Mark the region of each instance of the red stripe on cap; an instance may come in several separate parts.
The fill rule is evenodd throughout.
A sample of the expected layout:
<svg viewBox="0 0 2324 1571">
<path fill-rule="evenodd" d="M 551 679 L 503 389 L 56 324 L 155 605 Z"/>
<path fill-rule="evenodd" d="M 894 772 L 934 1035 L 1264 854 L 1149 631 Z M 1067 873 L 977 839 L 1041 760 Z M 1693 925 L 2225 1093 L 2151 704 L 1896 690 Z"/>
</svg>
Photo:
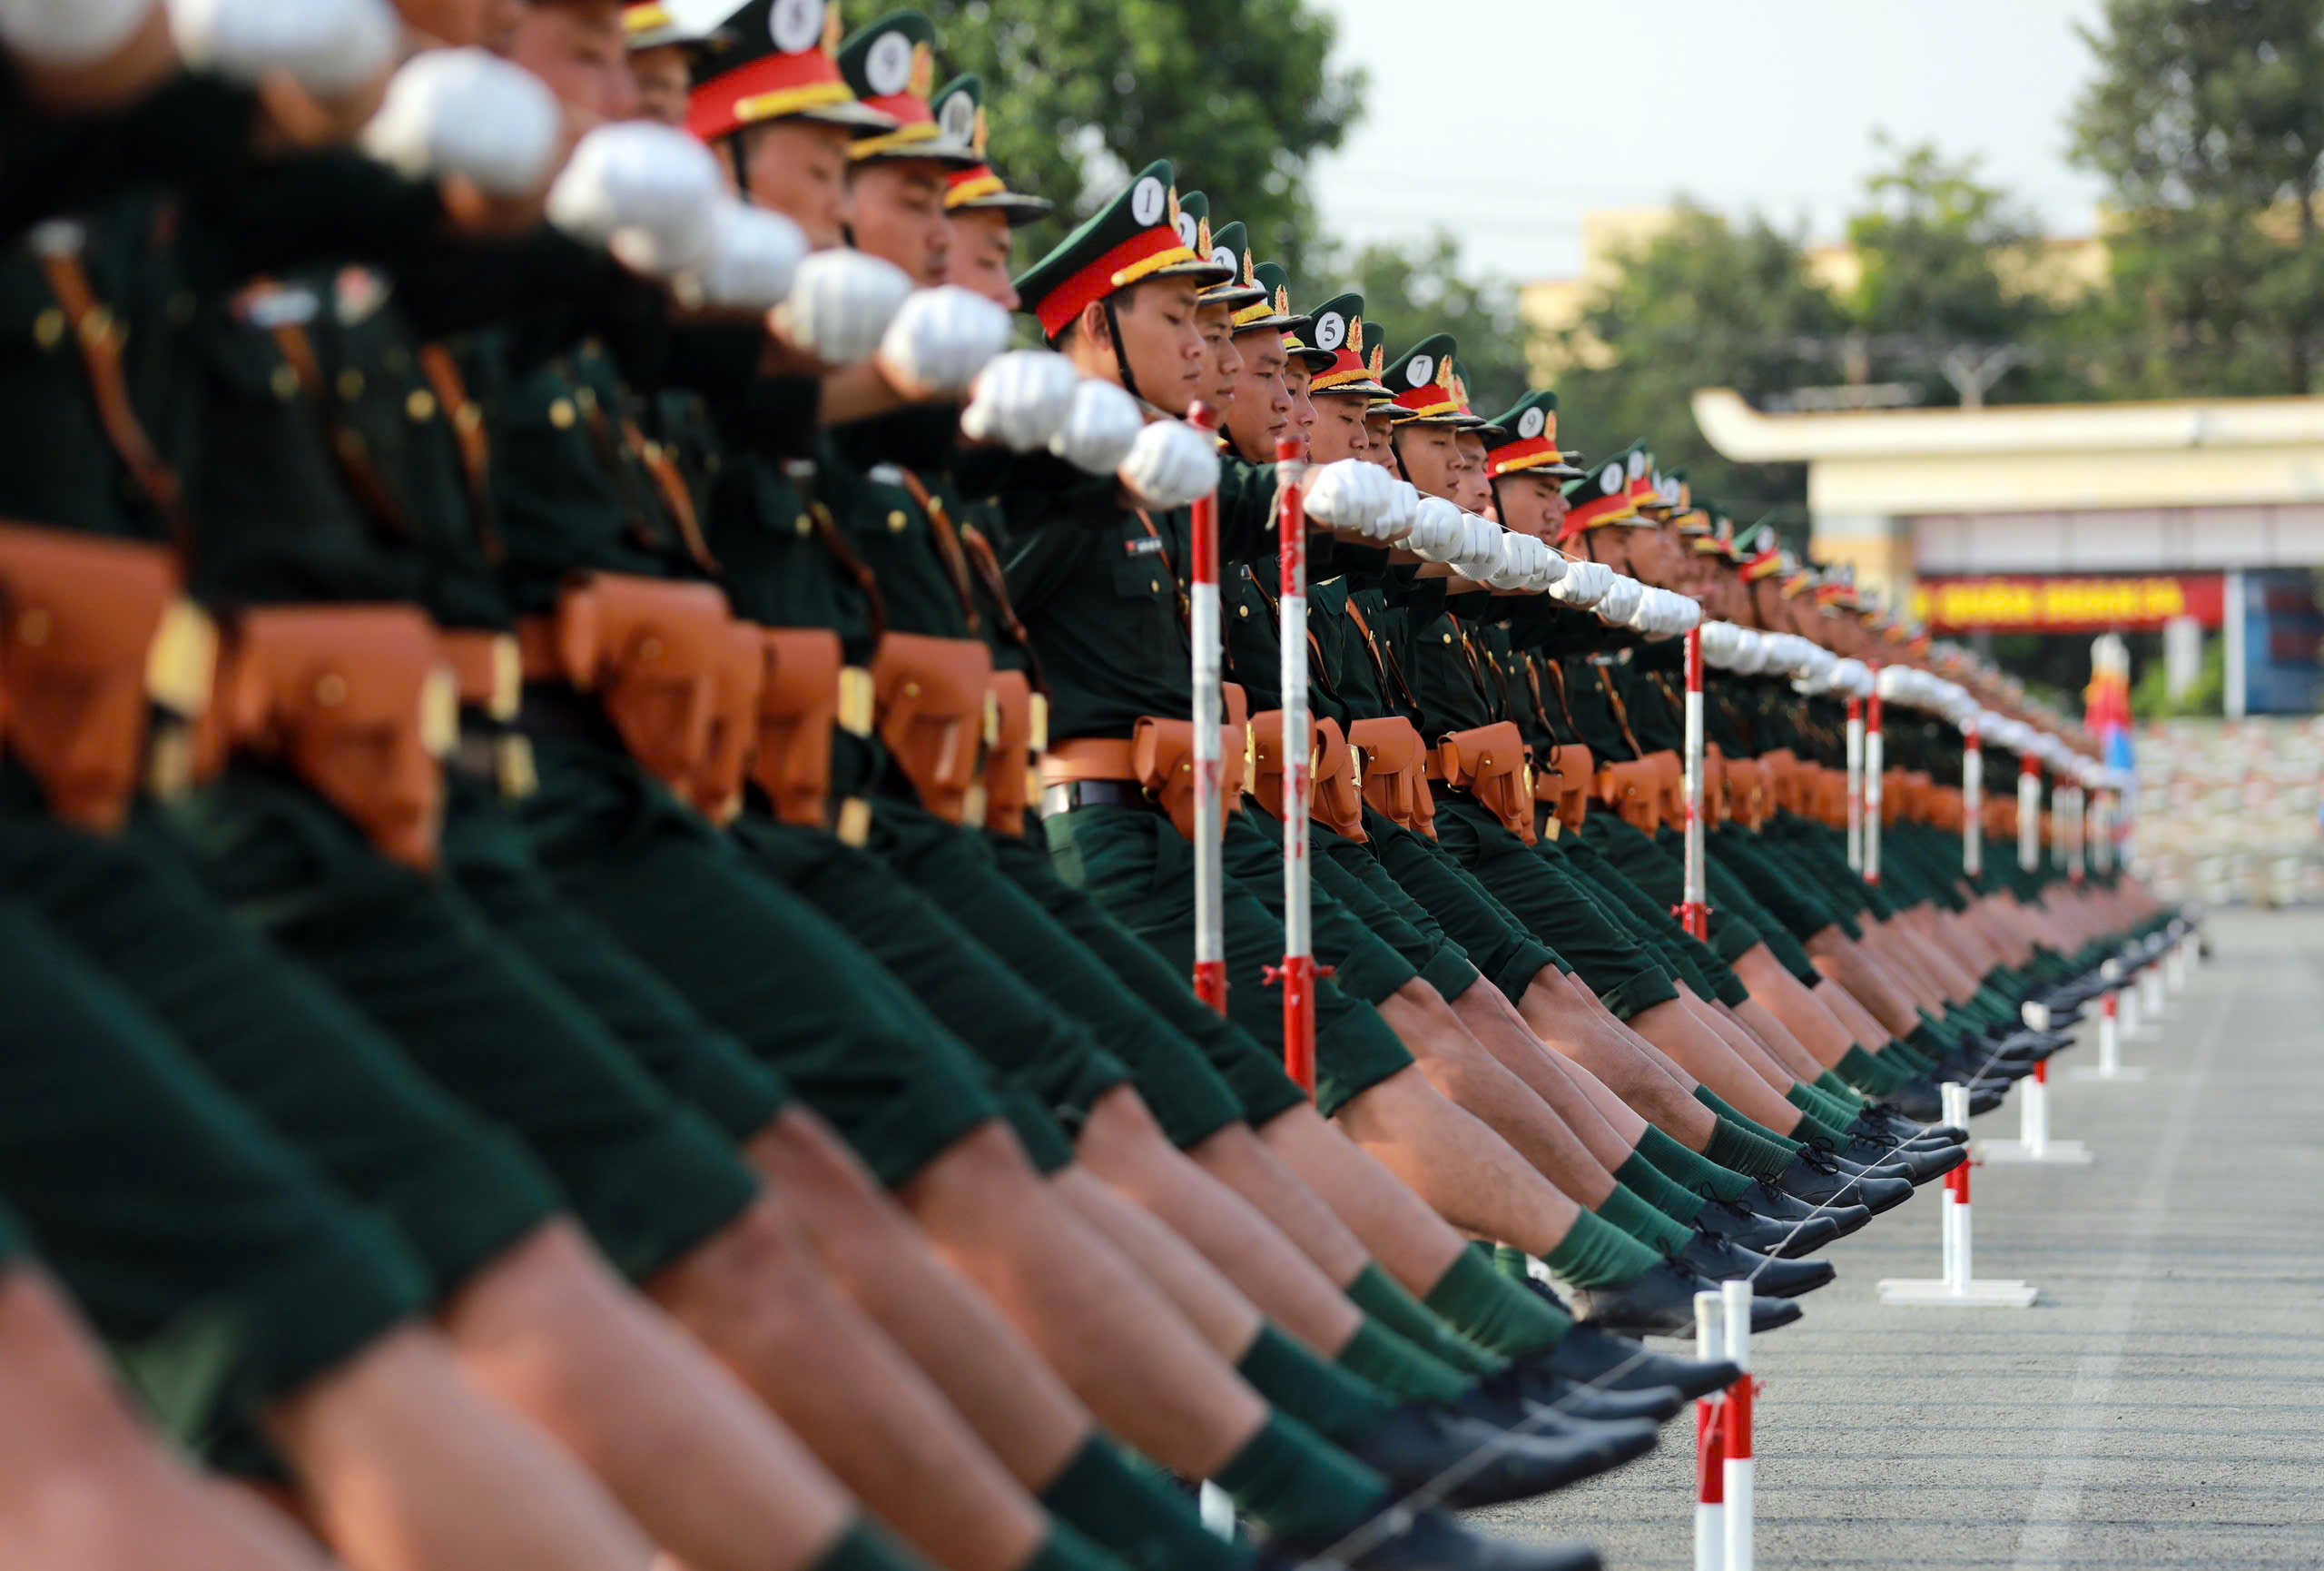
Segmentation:
<svg viewBox="0 0 2324 1571">
<path fill-rule="evenodd" d="M 1368 368 L 1363 355 L 1344 348 L 1336 351 L 1333 365 L 1311 379 L 1311 390 L 1319 390 L 1351 381 L 1364 380 L 1368 376 Z"/>
<path fill-rule="evenodd" d="M 1540 437 L 1491 450 L 1487 456 L 1489 476 L 1497 476 L 1509 467 L 1528 459 L 1557 454 L 1555 441 L 1546 433 Z"/>
<path fill-rule="evenodd" d="M 852 99 L 836 63 L 818 50 L 801 53 L 766 56 L 695 88 L 689 99 L 687 130 L 700 140 L 712 143 L 734 133 L 744 123 L 736 114 L 737 106 L 750 99 L 807 89 L 839 87 L 839 103 Z"/>
<path fill-rule="evenodd" d="M 1627 496 L 1597 498 L 1571 508 L 1561 524 L 1559 538 L 1560 544 L 1575 537 L 1595 524 L 1620 515 L 1630 506 Z"/>
<path fill-rule="evenodd" d="M 867 106 L 884 114 L 898 122 L 900 127 L 937 124 L 928 101 L 906 92 L 890 95 L 862 100 Z"/>
<path fill-rule="evenodd" d="M 1460 408 L 1452 389 L 1432 380 L 1417 388 L 1409 388 L 1396 394 L 1393 401 L 1399 407 L 1423 416 L 1434 416 L 1456 411 Z"/>
<path fill-rule="evenodd" d="M 1071 275 L 1032 308 L 1046 334 L 1053 340 L 1089 304 L 1104 299 L 1120 286 L 1115 283 L 1116 275 L 1177 251 L 1191 261 L 1193 252 L 1186 250 L 1174 228 L 1161 227 L 1144 231 L 1108 251 Z"/>
</svg>

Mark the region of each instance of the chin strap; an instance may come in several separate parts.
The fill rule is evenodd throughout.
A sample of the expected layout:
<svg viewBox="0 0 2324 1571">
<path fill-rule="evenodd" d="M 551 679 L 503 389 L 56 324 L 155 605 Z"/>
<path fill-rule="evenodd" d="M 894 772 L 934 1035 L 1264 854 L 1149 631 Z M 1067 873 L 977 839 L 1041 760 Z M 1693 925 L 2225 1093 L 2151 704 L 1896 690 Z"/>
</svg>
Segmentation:
<svg viewBox="0 0 2324 1571">
<path fill-rule="evenodd" d="M 1136 383 L 1119 325 L 1115 295 L 1109 294 L 1101 301 L 1112 350 L 1116 357 L 1121 387 L 1133 397 L 1146 402 Z"/>
</svg>

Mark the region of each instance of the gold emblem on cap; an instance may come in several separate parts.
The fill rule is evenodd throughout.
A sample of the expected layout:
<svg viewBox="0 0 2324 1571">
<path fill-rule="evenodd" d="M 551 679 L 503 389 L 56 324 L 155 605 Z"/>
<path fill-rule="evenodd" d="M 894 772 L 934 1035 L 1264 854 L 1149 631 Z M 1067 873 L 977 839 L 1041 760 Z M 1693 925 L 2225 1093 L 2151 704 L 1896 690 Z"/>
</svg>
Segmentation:
<svg viewBox="0 0 2324 1571">
<path fill-rule="evenodd" d="M 1368 364 L 1368 373 L 1375 381 L 1384 374 L 1384 344 L 1374 346 Z"/>
<path fill-rule="evenodd" d="M 976 111 L 971 141 L 971 148 L 980 159 L 986 154 L 989 138 L 989 124 L 985 109 L 980 104 Z"/>
<path fill-rule="evenodd" d="M 1363 323 L 1359 316 L 1351 319 L 1347 331 L 1346 348 L 1361 361 L 1364 351 Z"/>
<path fill-rule="evenodd" d="M 1201 257 L 1210 258 L 1214 251 L 1212 234 L 1208 220 L 1206 216 L 1197 220 L 1197 244 L 1195 248 Z"/>
<path fill-rule="evenodd" d="M 1172 184 L 1166 193 L 1167 226 L 1174 231 L 1178 230 L 1181 215 L 1181 208 L 1176 187 Z"/>
<path fill-rule="evenodd" d="M 1251 252 L 1246 249 L 1243 256 L 1243 282 L 1246 287 L 1257 288 L 1255 268 L 1255 260 Z"/>
<path fill-rule="evenodd" d="M 836 55 L 843 41 L 842 24 L 838 6 L 826 4 L 822 49 L 826 55 Z"/>
<path fill-rule="evenodd" d="M 1450 390 L 1454 386 L 1455 380 L 1452 359 L 1448 354 L 1440 363 L 1433 380 L 1436 385 Z"/>
<path fill-rule="evenodd" d="M 931 46 L 925 43 L 918 43 L 913 49 L 908 90 L 912 97 L 925 100 L 934 89 L 934 64 Z"/>
<path fill-rule="evenodd" d="M 1287 290 L 1287 286 L 1278 286 L 1274 298 L 1274 308 L 1276 314 L 1286 316 L 1290 314 Z"/>
</svg>

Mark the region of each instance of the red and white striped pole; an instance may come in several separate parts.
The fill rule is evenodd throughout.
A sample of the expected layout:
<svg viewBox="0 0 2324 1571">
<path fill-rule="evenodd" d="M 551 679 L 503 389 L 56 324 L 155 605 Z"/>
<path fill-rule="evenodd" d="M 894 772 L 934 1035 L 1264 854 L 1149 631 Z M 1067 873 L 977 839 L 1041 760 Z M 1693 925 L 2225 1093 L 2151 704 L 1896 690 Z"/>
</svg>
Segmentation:
<svg viewBox="0 0 2324 1571">
<path fill-rule="evenodd" d="M 1189 618 L 1192 649 L 1195 865 L 1194 989 L 1204 1003 L 1225 1014 L 1227 987 L 1223 935 L 1223 886 L 1222 631 L 1217 499 L 1215 491 L 1195 499 L 1191 507 L 1191 548 Z M 1187 423 L 1206 432 L 1216 430 L 1216 415 L 1199 401 L 1187 412 Z"/>
<path fill-rule="evenodd" d="M 2059 795 L 2065 799 L 2066 822 L 2063 827 L 2065 856 L 2068 874 L 2072 883 L 2080 884 L 2086 875 L 2085 822 L 2085 793 L 2079 784 L 2062 786 Z"/>
<path fill-rule="evenodd" d="M 1700 625 L 1685 634 L 1684 763 L 1685 768 L 1685 809 L 1683 884 L 1680 919 L 1686 932 L 1699 941 L 1709 942 L 1706 861 L 1704 829 L 1706 752 L 1704 723 L 1704 669 Z"/>
<path fill-rule="evenodd" d="M 1964 1163 L 1945 1175 L 1940 1219 L 1942 1274 L 1936 1279 L 1883 1279 L 1878 1284 L 1878 1299 L 1885 1305 L 1943 1308 L 2028 1308 L 2036 1300 L 2037 1289 L 2019 1279 L 1978 1280 L 1974 1278 L 1970 1198 L 1970 1162 Z M 1941 1087 L 1941 1114 L 1946 1121 L 1966 1128 L 1970 1115 L 1968 1086 L 1949 1081 Z"/>
<path fill-rule="evenodd" d="M 1698 1496 L 1695 1515 L 1695 1571 L 1725 1571 L 1728 1564 L 1726 1528 L 1724 1392 L 1699 1399 L 1696 1411 L 1698 1447 Z M 1696 1293 L 1698 1359 L 1709 1362 L 1725 1359 L 1725 1306 L 1721 1291 L 1712 1290 Z"/>
<path fill-rule="evenodd" d="M 2042 769 L 2038 759 L 2029 751 L 2022 756 L 2018 786 L 2018 858 L 2021 871 L 2030 874 L 2039 873 L 2041 861 L 2040 811 L 2042 790 Z"/>
<path fill-rule="evenodd" d="M 1885 748 L 1882 697 L 1880 691 L 1881 667 L 1873 667 L 1873 688 L 1867 706 L 1867 723 L 1865 739 L 1863 793 L 1864 802 L 1864 843 L 1862 875 L 1866 884 L 1877 888 L 1881 882 L 1882 815 L 1884 798 Z"/>
<path fill-rule="evenodd" d="M 1723 1281 L 1725 1357 L 1742 1372 L 1725 1393 L 1723 1423 L 1725 1529 L 1728 1571 L 1751 1571 L 1754 1565 L 1754 1460 L 1753 1419 L 1754 1381 L 1750 1370 L 1750 1332 L 1753 1289 L 1749 1281 Z"/>
<path fill-rule="evenodd" d="M 1302 487 L 1307 450 L 1304 438 L 1285 437 L 1277 442 L 1280 588 L 1280 677 L 1283 719 L 1285 949 L 1282 968 L 1285 1072 L 1312 1096 L 1315 1082 L 1315 964 L 1312 941 L 1309 814 L 1312 786 L 1313 726 L 1309 708 L 1305 531 Z"/>
<path fill-rule="evenodd" d="M 1965 875 L 1973 880 L 1983 876 L 1983 807 L 1984 766 L 1980 728 L 1973 719 L 1965 725 L 1964 787 L 1965 808 L 1963 856 Z"/>
<path fill-rule="evenodd" d="M 1847 781 L 1846 863 L 1852 872 L 1861 873 L 1864 865 L 1865 833 L 1865 700 L 1859 696 L 1850 696 L 1846 705 L 1846 760 Z"/>
</svg>

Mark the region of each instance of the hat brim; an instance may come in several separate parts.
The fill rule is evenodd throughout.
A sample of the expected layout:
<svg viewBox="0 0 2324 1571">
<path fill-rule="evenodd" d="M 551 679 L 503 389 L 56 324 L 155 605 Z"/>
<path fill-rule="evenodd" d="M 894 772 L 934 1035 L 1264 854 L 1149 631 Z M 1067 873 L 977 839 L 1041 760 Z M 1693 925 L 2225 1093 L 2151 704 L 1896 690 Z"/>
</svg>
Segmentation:
<svg viewBox="0 0 2324 1571">
<path fill-rule="evenodd" d="M 885 114 L 851 99 L 846 102 L 794 110 L 786 114 L 745 121 L 743 125 L 773 124 L 784 120 L 798 120 L 841 127 L 866 136 L 893 132 L 897 123 Z"/>
<path fill-rule="evenodd" d="M 1272 330 L 1279 334 L 1296 327 L 1299 318 L 1270 311 L 1267 315 L 1233 323 L 1233 336 L 1239 337 L 1247 333 Z"/>
<path fill-rule="evenodd" d="M 1004 214 L 1010 228 L 1023 227 L 1048 218 L 1055 210 L 1055 204 L 1046 198 L 1015 192 L 1004 192 L 969 200 L 949 207 L 947 212 L 997 212 Z"/>
<path fill-rule="evenodd" d="M 1326 370 L 1339 362 L 1336 353 L 1310 347 L 1298 347 L 1289 351 L 1293 358 L 1303 362 L 1311 374 Z M 1324 390 L 1326 395 L 1337 390 Z"/>
<path fill-rule="evenodd" d="M 1228 284 L 1205 291 L 1197 299 L 1197 305 L 1204 307 L 1225 306 L 1236 309 L 1260 302 L 1266 298 L 1265 291 L 1255 285 Z"/>
<path fill-rule="evenodd" d="M 1157 269 L 1147 276 L 1187 279 L 1206 287 L 1229 282 L 1236 276 L 1233 268 L 1203 259 L 1195 259 Z"/>
<path fill-rule="evenodd" d="M 1361 396 L 1374 401 L 1392 398 L 1390 390 L 1383 385 L 1368 379 L 1309 390 L 1311 398 L 1325 397 Z"/>
</svg>

